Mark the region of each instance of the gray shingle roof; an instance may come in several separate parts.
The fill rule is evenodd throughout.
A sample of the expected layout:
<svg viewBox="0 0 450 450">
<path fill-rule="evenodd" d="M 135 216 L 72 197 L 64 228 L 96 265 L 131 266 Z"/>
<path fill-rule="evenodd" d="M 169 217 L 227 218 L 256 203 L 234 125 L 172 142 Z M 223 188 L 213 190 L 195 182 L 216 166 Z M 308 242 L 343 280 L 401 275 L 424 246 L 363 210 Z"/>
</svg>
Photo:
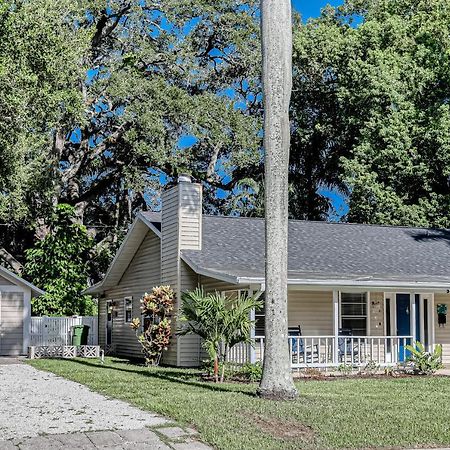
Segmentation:
<svg viewBox="0 0 450 450">
<path fill-rule="evenodd" d="M 342 279 L 371 277 L 371 279 L 438 282 L 450 283 L 450 230 L 433 230 L 414 228 L 300 221 L 289 221 L 289 244 L 288 265 L 289 279 Z M 264 278 L 264 219 L 215 216 L 203 216 L 203 239 L 201 251 L 182 250 L 183 257 L 197 267 L 213 272 L 239 277 Z"/>
</svg>

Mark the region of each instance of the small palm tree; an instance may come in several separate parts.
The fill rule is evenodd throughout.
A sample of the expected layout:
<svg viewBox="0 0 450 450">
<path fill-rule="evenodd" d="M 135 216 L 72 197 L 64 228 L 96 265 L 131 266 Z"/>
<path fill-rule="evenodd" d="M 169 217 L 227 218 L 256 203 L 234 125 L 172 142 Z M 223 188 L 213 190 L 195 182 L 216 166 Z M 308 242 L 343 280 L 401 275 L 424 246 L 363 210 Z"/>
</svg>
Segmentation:
<svg viewBox="0 0 450 450">
<path fill-rule="evenodd" d="M 183 293 L 179 319 L 182 323 L 182 327 L 178 331 L 177 335 L 195 334 L 202 338 L 204 347 L 210 358 L 214 363 L 214 371 L 215 381 L 219 381 L 219 360 L 225 361 L 228 351 L 235 345 L 239 343 L 251 343 L 250 333 L 253 322 L 250 317 L 251 310 L 262 308 L 262 302 L 258 300 L 260 293 L 247 297 L 229 298 L 218 292 L 205 293 L 201 287 L 195 290 Z M 221 382 L 224 377 L 224 364 L 221 376 Z"/>
</svg>

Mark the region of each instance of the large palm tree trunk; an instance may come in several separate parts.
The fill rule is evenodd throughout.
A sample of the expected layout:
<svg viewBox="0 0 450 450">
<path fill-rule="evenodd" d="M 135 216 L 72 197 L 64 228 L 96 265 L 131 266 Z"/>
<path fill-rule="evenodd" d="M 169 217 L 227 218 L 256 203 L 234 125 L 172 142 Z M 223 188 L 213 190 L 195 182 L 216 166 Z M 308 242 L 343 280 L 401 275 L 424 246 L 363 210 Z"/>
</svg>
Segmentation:
<svg viewBox="0 0 450 450">
<path fill-rule="evenodd" d="M 261 0 L 261 13 L 263 72 L 264 116 L 266 241 L 266 287 L 265 292 L 266 314 L 266 337 L 263 376 L 258 392 L 263 398 L 281 399 L 292 399 L 298 395 L 293 383 L 290 362 L 287 327 L 287 267 L 288 225 L 288 168 L 290 139 L 289 106 L 292 84 L 292 39 L 291 0 Z"/>
</svg>

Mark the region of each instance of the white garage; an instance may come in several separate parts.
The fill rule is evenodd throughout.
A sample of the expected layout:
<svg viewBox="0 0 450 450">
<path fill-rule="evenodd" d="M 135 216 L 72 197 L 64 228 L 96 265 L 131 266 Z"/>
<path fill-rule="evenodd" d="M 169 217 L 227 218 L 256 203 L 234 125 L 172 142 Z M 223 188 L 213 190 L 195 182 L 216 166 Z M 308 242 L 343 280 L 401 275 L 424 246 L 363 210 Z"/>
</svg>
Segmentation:
<svg viewBox="0 0 450 450">
<path fill-rule="evenodd" d="M 25 355 L 29 346 L 30 332 L 31 308 L 31 298 L 45 293 L 38 288 L 1 266 L 0 267 L 0 356 L 10 356 Z"/>
</svg>

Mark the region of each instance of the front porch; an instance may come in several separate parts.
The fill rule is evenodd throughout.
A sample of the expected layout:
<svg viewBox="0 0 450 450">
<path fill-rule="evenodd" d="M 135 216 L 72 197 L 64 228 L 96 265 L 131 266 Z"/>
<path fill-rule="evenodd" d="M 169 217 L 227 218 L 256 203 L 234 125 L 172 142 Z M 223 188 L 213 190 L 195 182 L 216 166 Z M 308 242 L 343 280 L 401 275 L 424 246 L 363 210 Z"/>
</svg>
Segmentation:
<svg viewBox="0 0 450 450">
<path fill-rule="evenodd" d="M 406 346 L 412 342 L 411 336 L 333 336 L 304 336 L 300 337 L 288 337 L 291 357 L 291 365 L 293 369 L 316 368 L 335 368 L 340 366 L 359 367 L 364 367 L 371 364 L 381 367 L 393 366 L 406 360 L 407 354 Z M 265 337 L 255 337 L 254 343 L 255 347 L 250 349 L 250 362 L 262 362 L 264 357 L 264 351 Z"/>
<path fill-rule="evenodd" d="M 297 370 L 305 368 L 336 368 L 340 366 L 363 367 L 370 365 L 381 367 L 394 366 L 407 360 L 408 353 L 405 346 L 418 340 L 423 343 L 426 349 L 431 351 L 437 343 L 443 344 L 443 363 L 450 363 L 450 329 L 443 323 L 438 324 L 437 305 L 450 303 L 450 295 L 442 293 L 429 293 L 413 291 L 405 292 L 346 290 L 303 290 L 290 287 L 288 302 L 289 347 L 292 368 Z M 264 331 L 264 310 L 255 314 L 255 325 L 252 335 L 252 345 L 243 344 L 235 347 L 229 352 L 228 360 L 237 364 L 263 362 L 265 340 Z"/>
</svg>

